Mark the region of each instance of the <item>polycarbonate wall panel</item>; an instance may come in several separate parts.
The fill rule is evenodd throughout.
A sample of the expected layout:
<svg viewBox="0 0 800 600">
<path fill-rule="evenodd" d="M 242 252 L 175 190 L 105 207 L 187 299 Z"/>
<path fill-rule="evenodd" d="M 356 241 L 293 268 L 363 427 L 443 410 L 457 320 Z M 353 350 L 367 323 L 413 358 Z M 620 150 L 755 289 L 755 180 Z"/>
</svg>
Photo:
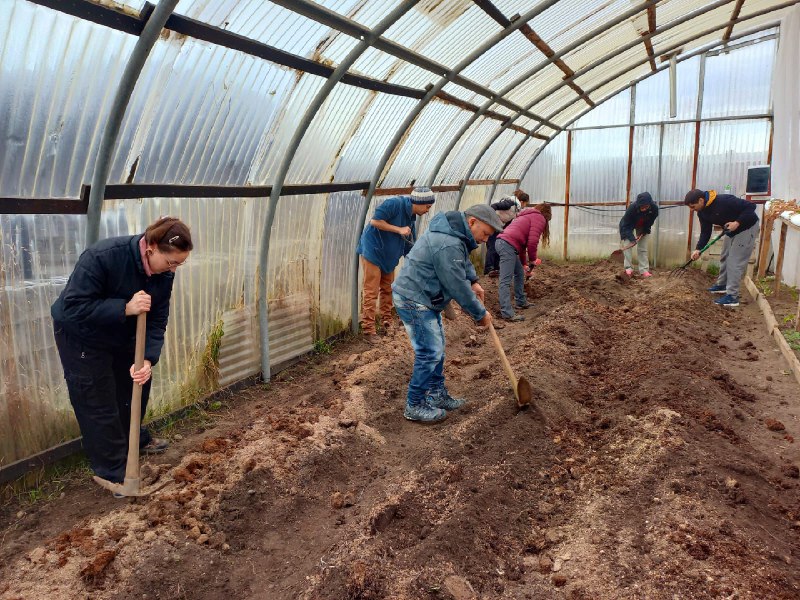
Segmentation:
<svg viewBox="0 0 800 600">
<path fill-rule="evenodd" d="M 287 183 L 314 183 L 331 180 L 333 166 L 340 155 L 345 144 L 352 139 L 361 121 L 375 98 L 375 93 L 352 86 L 336 85 L 321 107 L 316 113 L 297 150 L 287 176 Z"/>
<path fill-rule="evenodd" d="M 461 72 L 464 76 L 494 90 L 500 90 L 510 82 L 517 78 L 534 65 L 542 61 L 543 55 L 525 36 L 518 32 L 514 32 L 481 56 Z"/>
<path fill-rule="evenodd" d="M 4 0 L 4 14 L 0 22 L 0 143 L 0 195 L 34 197 L 79 197 L 81 184 L 90 182 L 100 138 L 116 86 L 135 41 L 133 37 L 20 0 Z"/>
<path fill-rule="evenodd" d="M 134 162 L 138 165 L 132 183 L 165 183 L 243 185 L 247 182 L 262 137 L 281 115 L 281 109 L 292 93 L 297 81 L 296 73 L 244 54 L 188 39 L 178 40 L 174 34 L 165 42 L 158 41 L 138 81 L 121 130 L 116 158 L 110 176 L 112 182 L 128 181 Z M 188 95 L 185 90 L 196 90 Z"/>
<path fill-rule="evenodd" d="M 428 183 L 433 174 L 432 169 L 454 136 L 473 114 L 456 107 L 433 99 L 417 118 L 401 143 L 399 150 L 395 152 L 394 158 L 387 167 L 388 171 L 381 185 L 385 187 L 397 187 L 411 185 L 411 182 Z M 436 183 L 443 182 L 444 172 L 437 174 Z M 381 146 L 378 151 L 379 155 L 383 154 L 385 147 Z M 452 180 L 444 183 L 454 183 Z M 391 136 L 396 132 L 392 131 Z"/>
<path fill-rule="evenodd" d="M 624 213 L 625 206 L 595 207 L 578 207 L 572 206 L 569 211 L 568 259 L 581 259 L 607 255 L 619 247 L 619 221 Z"/>
<path fill-rule="evenodd" d="M 532 203 L 545 202 L 564 203 L 565 193 L 567 133 L 560 133 L 539 154 L 522 180 L 520 187 L 529 193 Z"/>
<path fill-rule="evenodd" d="M 765 114 L 770 111 L 770 98 L 773 64 L 777 45 L 775 40 L 770 40 L 726 53 L 707 57 L 702 114 L 703 118 L 734 115 Z"/>
<path fill-rule="evenodd" d="M 505 97 L 516 103 L 523 106 L 527 106 L 532 102 L 541 96 L 547 96 L 559 89 L 563 82 L 564 73 L 561 69 L 554 65 L 550 64 L 545 66 L 513 89 Z M 531 68 L 535 67 L 539 62 L 531 64 Z"/>
<path fill-rule="evenodd" d="M 438 180 L 444 182 L 458 182 L 465 177 L 468 168 L 476 158 L 479 152 L 499 129 L 501 125 L 499 121 L 488 118 L 480 118 L 460 140 L 448 157 L 443 166 Z M 436 131 L 431 132 L 434 136 Z"/>
<path fill-rule="evenodd" d="M 634 131 L 634 142 L 631 169 L 631 202 L 640 192 L 648 191 L 656 202 L 681 201 L 691 186 L 692 171 L 694 151 L 694 137 L 695 127 L 693 123 L 664 125 L 663 148 L 661 144 L 661 125 L 637 126 Z M 660 164 L 660 188 L 659 185 L 659 162 Z"/>
<path fill-rule="evenodd" d="M 497 172 L 495 176 L 502 179 L 511 178 L 519 178 L 523 175 L 523 171 L 537 150 L 543 146 L 544 142 L 541 140 L 533 138 L 528 138 L 525 142 L 515 153 L 504 172 Z"/>
<path fill-rule="evenodd" d="M 603 59 L 603 65 L 596 68 L 613 73 L 618 67 L 611 68 L 623 62 L 630 62 L 648 57 L 643 44 L 638 44 L 620 53 L 619 48 L 627 44 L 641 39 L 640 34 L 635 30 L 630 21 L 626 21 L 622 23 L 604 31 L 565 56 L 564 61 L 573 71 L 578 72 L 584 68 Z"/>
<path fill-rule="evenodd" d="M 769 120 L 741 120 L 703 123 L 701 127 L 698 163 L 697 187 L 704 190 L 713 189 L 720 193 L 730 193 L 743 197 L 746 187 L 747 167 L 767 163 L 770 126 Z"/>
<path fill-rule="evenodd" d="M 507 128 L 492 144 L 484 154 L 475 169 L 469 177 L 472 179 L 486 179 L 495 177 L 499 168 L 504 164 L 510 154 L 520 143 L 524 139 L 525 135 Z"/>
<path fill-rule="evenodd" d="M 669 119 L 670 101 L 670 87 L 669 71 L 665 69 L 636 84 L 636 99 L 635 122 L 640 123 L 655 122 Z M 699 78 L 700 57 L 694 57 L 676 65 L 676 93 L 677 119 L 695 119 L 697 111 L 697 101 Z"/>
<path fill-rule="evenodd" d="M 417 103 L 415 99 L 384 94 L 374 95 L 362 119 L 353 123 L 357 128 L 341 152 L 336 167 L 334 181 L 353 181 L 370 180 L 374 174 L 375 168 L 385 146 L 390 138 Z"/>
<path fill-rule="evenodd" d="M 624 200 L 627 172 L 629 129 L 624 127 L 596 130 L 582 130 L 573 132 L 570 187 L 570 202 L 614 202 Z"/>
<path fill-rule="evenodd" d="M 630 111 L 631 93 L 630 88 L 628 88 L 605 101 L 575 122 L 572 127 L 589 127 L 603 125 L 616 125 L 629 123 L 630 119 Z"/>
<path fill-rule="evenodd" d="M 418 216 L 416 228 L 418 238 L 426 231 L 431 219 L 438 214 L 442 212 L 452 211 L 456 209 L 456 204 L 458 197 L 458 191 L 440 192 L 436 193 L 436 201 L 431 209 L 426 215 Z M 466 207 L 462 204 L 459 209 L 463 211 Z"/>
</svg>

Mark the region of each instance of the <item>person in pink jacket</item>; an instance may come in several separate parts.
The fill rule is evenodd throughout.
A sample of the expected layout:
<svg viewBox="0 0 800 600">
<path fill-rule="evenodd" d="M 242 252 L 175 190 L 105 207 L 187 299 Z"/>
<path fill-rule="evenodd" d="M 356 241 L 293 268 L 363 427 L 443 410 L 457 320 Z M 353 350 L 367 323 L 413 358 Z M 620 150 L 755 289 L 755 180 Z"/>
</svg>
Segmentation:
<svg viewBox="0 0 800 600">
<path fill-rule="evenodd" d="M 510 291 L 511 282 L 514 281 L 514 295 L 517 308 L 524 309 L 531 306 L 526 297 L 524 287 L 525 271 L 541 263 L 537 256 L 537 251 L 540 239 L 546 246 L 549 242 L 549 223 L 551 216 L 550 205 L 541 204 L 522 210 L 498 237 L 495 249 L 500 257 L 499 300 L 501 308 L 501 318 L 507 321 L 522 321 L 525 317 L 516 314 L 511 304 Z"/>
</svg>

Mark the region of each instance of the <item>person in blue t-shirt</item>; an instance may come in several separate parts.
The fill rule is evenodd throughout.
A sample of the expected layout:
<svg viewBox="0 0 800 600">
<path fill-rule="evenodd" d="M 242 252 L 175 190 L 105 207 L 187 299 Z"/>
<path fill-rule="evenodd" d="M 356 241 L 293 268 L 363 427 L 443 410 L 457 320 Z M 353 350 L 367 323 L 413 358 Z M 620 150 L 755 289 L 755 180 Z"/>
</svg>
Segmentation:
<svg viewBox="0 0 800 600">
<path fill-rule="evenodd" d="M 385 329 L 391 328 L 392 319 L 392 291 L 391 286 L 394 280 L 394 272 L 401 258 L 409 252 L 416 238 L 416 216 L 427 214 L 435 201 L 435 195 L 428 187 L 416 187 L 409 196 L 400 196 L 389 198 L 376 208 L 374 215 L 362 234 L 357 250 L 360 256 L 364 275 L 362 308 L 360 322 L 363 333 L 370 343 L 377 343 L 376 322 L 375 318 L 379 297 L 381 319 Z"/>
</svg>

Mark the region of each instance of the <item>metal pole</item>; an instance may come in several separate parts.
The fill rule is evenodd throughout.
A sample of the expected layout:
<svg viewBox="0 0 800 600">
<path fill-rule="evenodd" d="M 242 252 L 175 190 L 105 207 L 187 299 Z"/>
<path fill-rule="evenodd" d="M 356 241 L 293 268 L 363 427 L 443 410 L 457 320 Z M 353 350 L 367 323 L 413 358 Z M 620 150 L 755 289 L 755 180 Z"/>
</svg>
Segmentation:
<svg viewBox="0 0 800 600">
<path fill-rule="evenodd" d="M 87 224 L 86 247 L 98 241 L 101 214 L 105 188 L 122 121 L 127 107 L 140 74 L 154 44 L 179 0 L 161 0 L 148 19 L 132 51 L 119 83 L 106 123 L 98 151 L 92 182 L 87 213 Z"/>
<path fill-rule="evenodd" d="M 258 294 L 262 378 L 265 382 L 270 380 L 269 337 L 269 311 L 267 293 L 267 278 L 269 262 L 269 251 L 272 228 L 278 201 L 289 169 L 301 142 L 308 128 L 333 89 L 359 57 L 390 27 L 400 19 L 421 0 L 404 0 L 373 29 L 361 36 L 361 41 L 352 49 L 327 80 L 308 107 L 297 127 L 276 173 L 268 203 L 266 216 L 263 228 L 259 255 Z"/>
<path fill-rule="evenodd" d="M 663 151 L 665 132 L 665 126 L 663 122 L 660 126 L 659 152 L 657 186 L 657 196 L 656 205 L 660 210 L 662 202 L 662 185 L 663 163 Z M 653 253 L 653 266 L 657 267 L 659 243 L 660 239 L 660 225 L 661 219 L 657 219 Z"/>
<path fill-rule="evenodd" d="M 357 225 L 357 232 L 361 232 L 364 227 L 369 206 L 385 167 L 393 155 L 408 129 L 428 103 L 446 84 L 457 79 L 460 72 L 497 44 L 548 8 L 556 4 L 559 0 L 546 0 L 539 5 L 526 13 L 507 27 L 489 38 L 481 45 L 461 61 L 451 70 L 446 72 L 438 82 L 430 87 L 425 95 L 409 113 L 396 131 L 394 136 L 385 150 L 373 175 L 369 189 L 366 193 Z M 353 333 L 358 333 L 359 302 L 358 291 L 358 256 L 354 250 L 353 255 L 354 264 L 352 284 L 351 309 L 352 327 Z M 500 99 L 493 92 L 490 99 L 496 102 Z"/>
</svg>

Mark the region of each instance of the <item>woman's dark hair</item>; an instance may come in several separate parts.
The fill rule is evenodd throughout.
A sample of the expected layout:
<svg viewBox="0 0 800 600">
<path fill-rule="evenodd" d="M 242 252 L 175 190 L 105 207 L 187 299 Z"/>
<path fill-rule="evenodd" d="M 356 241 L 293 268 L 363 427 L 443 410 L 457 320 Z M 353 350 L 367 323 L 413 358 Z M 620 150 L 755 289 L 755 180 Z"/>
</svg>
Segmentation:
<svg viewBox="0 0 800 600">
<path fill-rule="evenodd" d="M 530 202 L 530 195 L 523 191 L 519 189 L 514 192 L 514 194 L 518 200 L 522 203 L 526 203 L 526 204 Z"/>
<path fill-rule="evenodd" d="M 157 244 L 160 251 L 167 253 L 174 251 L 189 251 L 193 250 L 193 245 L 190 232 L 187 225 L 177 218 L 176 217 L 163 217 L 150 225 L 145 231 L 144 237 L 147 244 Z"/>
<path fill-rule="evenodd" d="M 552 216 L 551 208 L 549 204 L 545 203 L 541 203 L 536 205 L 531 208 L 538 211 L 545 217 L 546 221 L 545 229 L 542 234 L 541 239 L 543 247 L 548 247 L 550 242 L 550 232 L 549 227 Z"/>
</svg>

